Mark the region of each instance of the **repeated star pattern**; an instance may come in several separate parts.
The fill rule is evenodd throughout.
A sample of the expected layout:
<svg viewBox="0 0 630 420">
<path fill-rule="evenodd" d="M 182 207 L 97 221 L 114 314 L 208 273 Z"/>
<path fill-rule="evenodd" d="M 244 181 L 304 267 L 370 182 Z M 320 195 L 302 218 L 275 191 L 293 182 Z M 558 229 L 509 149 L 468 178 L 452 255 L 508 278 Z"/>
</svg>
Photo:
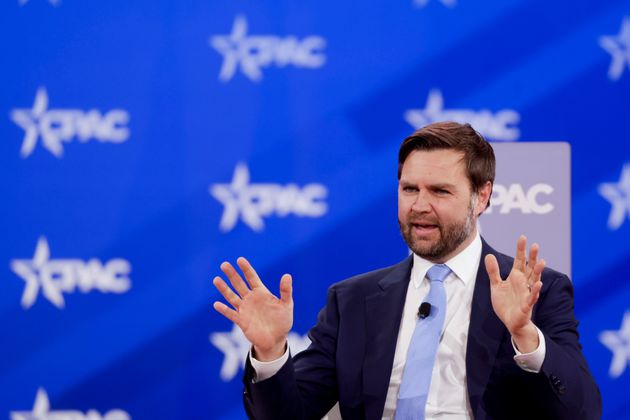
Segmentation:
<svg viewBox="0 0 630 420">
<path fill-rule="evenodd" d="M 610 330 L 602 331 L 599 336 L 599 341 L 613 353 L 611 364 L 609 370 L 609 376 L 614 379 L 622 375 L 630 362 L 630 310 L 625 312 L 621 327 L 618 331 Z"/>
<path fill-rule="evenodd" d="M 32 109 L 15 109 L 10 113 L 11 118 L 18 126 L 22 128 L 25 132 L 20 153 L 21 157 L 26 157 L 31 154 L 36 145 L 38 134 L 39 136 L 39 119 L 45 114 L 48 107 L 48 96 L 45 87 L 40 87 L 37 91 Z M 63 153 L 59 146 L 51 149 L 52 153 L 59 157 Z"/>
<path fill-rule="evenodd" d="M 46 392 L 43 388 L 39 388 L 37 392 L 34 404 L 31 411 L 17 411 L 11 412 L 11 420 L 45 420 L 51 418 L 63 420 L 70 418 L 74 418 L 75 412 L 67 411 L 50 411 L 50 404 L 48 396 Z"/>
<path fill-rule="evenodd" d="M 626 163 L 623 168 L 618 183 L 601 183 L 598 188 L 599 194 L 611 203 L 611 209 L 608 220 L 608 228 L 612 230 L 617 230 L 622 226 L 626 219 L 630 218 L 630 163 Z"/>
<path fill-rule="evenodd" d="M 610 35 L 606 36 L 601 36 L 599 39 L 599 45 L 610 54 L 611 60 L 608 72 L 609 79 L 616 81 L 620 79 L 626 67 L 630 69 L 630 17 L 625 17 L 623 21 L 619 34 L 615 36 Z"/>
<path fill-rule="evenodd" d="M 457 0 L 440 0 L 440 1 L 443 5 L 448 7 L 451 8 L 455 7 L 457 4 Z M 422 8 L 426 6 L 429 2 L 429 0 L 414 0 L 414 4 L 416 7 L 420 7 Z"/>
<path fill-rule="evenodd" d="M 262 219 L 252 204 L 251 197 L 252 195 L 251 190 L 249 169 L 245 163 L 238 163 L 234 172 L 233 178 L 230 184 L 215 184 L 210 187 L 210 194 L 224 206 L 224 210 L 220 222 L 220 227 L 221 231 L 226 232 L 232 229 L 236 224 L 240 215 L 244 223 L 250 227 L 255 231 L 260 231 L 265 227 Z"/>
<path fill-rule="evenodd" d="M 60 5 L 61 1 L 62 0 L 48 0 L 48 1 L 51 5 L 56 6 Z M 21 6 L 22 6 L 26 5 L 29 1 L 30 0 L 18 0 L 18 4 Z"/>
<path fill-rule="evenodd" d="M 61 291 L 50 284 L 42 282 L 39 274 L 50 258 L 50 249 L 46 238 L 42 235 L 39 239 L 32 259 L 16 259 L 12 260 L 10 265 L 12 270 L 25 281 L 25 286 L 21 301 L 22 307 L 26 309 L 32 306 L 36 299 L 41 286 L 43 287 L 42 292 L 47 299 L 53 303 L 56 307 L 62 308 L 66 305 Z"/>
<path fill-rule="evenodd" d="M 247 52 L 242 50 L 241 44 L 246 37 L 248 25 L 245 17 L 240 15 L 235 18 L 231 34 L 225 35 L 219 35 L 211 37 L 209 44 L 223 56 L 223 61 L 219 76 L 219 80 L 226 81 L 231 79 L 236 71 L 239 61 L 243 61 L 242 55 Z M 254 81 L 259 81 L 262 77 L 262 73 L 254 66 L 242 66 L 243 72 Z"/>
<path fill-rule="evenodd" d="M 238 326 L 234 325 L 230 332 L 217 332 L 210 335 L 210 342 L 223 353 L 224 357 L 220 372 L 220 376 L 223 381 L 229 381 L 235 377 L 239 370 L 244 364 L 251 345 Z"/>
</svg>

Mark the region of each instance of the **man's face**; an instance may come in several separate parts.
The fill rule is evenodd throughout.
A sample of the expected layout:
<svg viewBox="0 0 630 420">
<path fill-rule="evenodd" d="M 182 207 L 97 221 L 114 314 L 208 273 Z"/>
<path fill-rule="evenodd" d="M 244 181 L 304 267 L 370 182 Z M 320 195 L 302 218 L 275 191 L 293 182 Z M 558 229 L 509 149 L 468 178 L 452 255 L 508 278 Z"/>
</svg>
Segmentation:
<svg viewBox="0 0 630 420">
<path fill-rule="evenodd" d="M 432 262 L 443 263 L 460 252 L 471 243 L 475 236 L 477 218 L 485 207 L 491 190 L 490 181 L 477 194 L 473 194 L 465 170 L 462 151 L 447 150 L 414 151 L 408 156 L 402 168 L 398 191 L 398 217 L 402 235 L 409 248 L 416 254 Z"/>
</svg>

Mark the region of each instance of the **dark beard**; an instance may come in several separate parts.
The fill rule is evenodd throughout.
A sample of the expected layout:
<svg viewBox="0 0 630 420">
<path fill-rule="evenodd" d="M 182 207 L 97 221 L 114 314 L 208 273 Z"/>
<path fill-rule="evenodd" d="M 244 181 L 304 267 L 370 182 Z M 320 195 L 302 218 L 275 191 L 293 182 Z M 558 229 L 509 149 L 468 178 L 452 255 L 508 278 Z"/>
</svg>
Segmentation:
<svg viewBox="0 0 630 420">
<path fill-rule="evenodd" d="M 413 223 L 408 223 L 402 224 L 399 219 L 400 230 L 404 240 L 409 248 L 417 255 L 427 260 L 434 262 L 444 262 L 444 258 L 450 254 L 468 238 L 472 232 L 475 222 L 473 207 L 471 202 L 468 211 L 467 218 L 460 223 L 453 224 L 449 226 L 437 225 L 440 235 L 440 240 L 427 249 L 418 243 L 414 243 L 412 235 Z"/>
</svg>

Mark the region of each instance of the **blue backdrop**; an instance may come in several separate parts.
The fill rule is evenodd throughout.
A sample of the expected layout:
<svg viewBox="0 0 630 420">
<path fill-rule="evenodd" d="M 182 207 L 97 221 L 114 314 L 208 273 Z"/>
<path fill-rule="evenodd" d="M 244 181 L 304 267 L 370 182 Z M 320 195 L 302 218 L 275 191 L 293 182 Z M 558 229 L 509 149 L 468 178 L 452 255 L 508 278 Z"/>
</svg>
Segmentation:
<svg viewBox="0 0 630 420">
<path fill-rule="evenodd" d="M 407 254 L 396 223 L 396 152 L 400 141 L 416 127 L 440 119 L 467 121 L 493 141 L 568 141 L 572 150 L 572 268 L 577 313 L 585 353 L 602 392 L 606 419 L 630 418 L 630 264 L 630 1 L 418 0 L 346 2 L 330 1 L 146 1 L 6 0 L 0 6 L 0 198 L 0 338 L 0 417 L 79 413 L 110 418 L 242 418 L 240 374 L 246 343 L 210 306 L 217 294 L 210 282 L 221 262 L 246 254 L 274 291 L 283 272 L 294 274 L 296 317 L 291 342 L 297 347 L 308 344 L 304 337 L 324 302 L 326 286 L 347 276 L 397 262 Z"/>
</svg>

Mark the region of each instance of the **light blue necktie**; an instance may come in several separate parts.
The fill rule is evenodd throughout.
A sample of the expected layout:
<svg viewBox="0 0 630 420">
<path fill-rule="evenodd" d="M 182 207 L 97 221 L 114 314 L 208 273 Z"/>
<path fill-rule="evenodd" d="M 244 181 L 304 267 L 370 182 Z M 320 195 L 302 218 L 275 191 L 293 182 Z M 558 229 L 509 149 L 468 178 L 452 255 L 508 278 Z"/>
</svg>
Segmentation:
<svg viewBox="0 0 630 420">
<path fill-rule="evenodd" d="M 423 420 L 425 416 L 425 407 L 428 395 L 430 383 L 438 345 L 445 319 L 446 309 L 446 294 L 443 282 L 451 271 L 449 267 L 443 264 L 439 264 L 430 268 L 427 273 L 427 278 L 431 281 L 429 295 L 425 299 L 431 306 L 429 315 L 423 319 L 418 318 L 409 348 L 398 396 L 395 418 L 397 420 Z"/>
</svg>

